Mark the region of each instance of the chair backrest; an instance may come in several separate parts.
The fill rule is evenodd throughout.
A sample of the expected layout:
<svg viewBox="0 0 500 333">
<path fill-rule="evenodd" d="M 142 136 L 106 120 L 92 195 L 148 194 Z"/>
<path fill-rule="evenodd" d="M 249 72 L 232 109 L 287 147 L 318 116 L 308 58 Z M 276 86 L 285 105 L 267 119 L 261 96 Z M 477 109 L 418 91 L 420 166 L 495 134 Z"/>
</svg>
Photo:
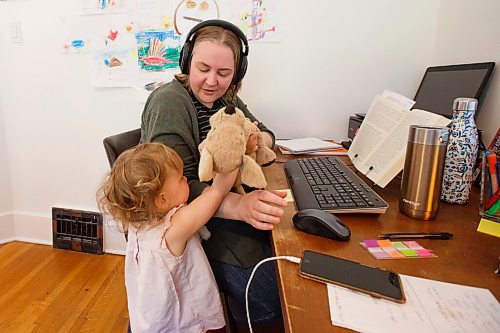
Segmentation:
<svg viewBox="0 0 500 333">
<path fill-rule="evenodd" d="M 107 137 L 103 141 L 103 143 L 110 167 L 112 167 L 114 163 L 120 154 L 124 151 L 139 144 L 140 139 L 141 135 L 141 128 L 132 130 Z"/>
</svg>

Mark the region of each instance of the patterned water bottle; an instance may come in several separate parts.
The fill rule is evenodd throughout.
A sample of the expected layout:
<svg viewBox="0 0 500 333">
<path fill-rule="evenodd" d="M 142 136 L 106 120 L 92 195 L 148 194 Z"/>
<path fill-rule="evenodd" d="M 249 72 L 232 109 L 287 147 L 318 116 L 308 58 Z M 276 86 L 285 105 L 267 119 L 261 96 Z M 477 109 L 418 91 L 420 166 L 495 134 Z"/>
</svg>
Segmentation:
<svg viewBox="0 0 500 333">
<path fill-rule="evenodd" d="M 473 179 L 473 171 L 476 160 L 478 149 L 478 133 L 474 118 L 474 115 L 477 109 L 478 101 L 472 98 L 456 98 L 453 103 L 453 112 L 451 128 L 445 160 L 441 196 L 441 200 L 451 203 L 462 204 L 467 203 Z"/>
</svg>

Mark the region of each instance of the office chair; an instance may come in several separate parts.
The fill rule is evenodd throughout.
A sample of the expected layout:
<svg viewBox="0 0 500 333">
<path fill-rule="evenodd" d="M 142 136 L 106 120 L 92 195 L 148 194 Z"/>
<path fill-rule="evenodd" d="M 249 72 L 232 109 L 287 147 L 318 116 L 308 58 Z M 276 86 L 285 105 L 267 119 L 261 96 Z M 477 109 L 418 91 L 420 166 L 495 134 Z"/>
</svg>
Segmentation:
<svg viewBox="0 0 500 333">
<path fill-rule="evenodd" d="M 107 158 L 111 168 L 120 154 L 127 149 L 135 146 L 139 143 L 141 135 L 141 128 L 132 130 L 107 137 L 103 141 L 103 143 L 107 157 Z"/>
<path fill-rule="evenodd" d="M 110 167 L 112 167 L 119 155 L 126 150 L 139 144 L 141 133 L 141 128 L 132 130 L 107 137 L 103 139 L 103 143 L 104 147 Z M 125 230 L 124 234 L 125 240 L 128 241 L 128 234 Z"/>
</svg>

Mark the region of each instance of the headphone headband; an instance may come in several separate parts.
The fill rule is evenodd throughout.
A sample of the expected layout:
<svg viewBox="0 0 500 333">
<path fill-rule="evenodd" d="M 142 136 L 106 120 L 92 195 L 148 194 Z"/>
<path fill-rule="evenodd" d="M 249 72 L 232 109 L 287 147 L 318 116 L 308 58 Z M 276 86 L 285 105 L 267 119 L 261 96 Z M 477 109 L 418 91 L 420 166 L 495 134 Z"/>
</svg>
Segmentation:
<svg viewBox="0 0 500 333">
<path fill-rule="evenodd" d="M 237 38 L 239 38 L 241 44 L 239 62 L 235 71 L 232 84 L 237 85 L 242 80 L 246 72 L 247 66 L 247 58 L 249 50 L 246 36 L 237 26 L 227 21 L 213 19 L 200 22 L 192 28 L 186 36 L 186 40 L 181 50 L 179 60 L 179 64 L 182 74 L 189 74 L 190 60 L 196 39 L 195 36 L 198 31 L 206 27 L 215 26 L 228 30 L 235 34 Z"/>
</svg>

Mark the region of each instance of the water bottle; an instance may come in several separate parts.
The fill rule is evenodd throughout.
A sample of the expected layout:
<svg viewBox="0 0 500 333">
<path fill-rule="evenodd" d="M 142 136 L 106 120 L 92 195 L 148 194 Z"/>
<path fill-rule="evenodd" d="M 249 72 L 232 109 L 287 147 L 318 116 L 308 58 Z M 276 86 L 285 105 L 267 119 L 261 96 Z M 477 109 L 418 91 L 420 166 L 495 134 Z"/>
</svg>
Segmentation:
<svg viewBox="0 0 500 333">
<path fill-rule="evenodd" d="M 474 118 L 475 113 L 478 105 L 478 100 L 471 98 L 456 98 L 453 103 L 453 111 L 450 135 L 446 154 L 441 195 L 441 200 L 451 203 L 460 204 L 467 203 L 469 198 L 470 190 L 473 180 L 473 173 L 478 150 L 478 133 Z"/>
<path fill-rule="evenodd" d="M 401 191 L 399 203 L 399 208 L 402 213 L 410 217 L 425 220 L 430 220 L 435 218 L 439 209 L 439 201 L 441 190 L 442 179 L 445 157 L 449 134 L 449 129 L 445 127 L 422 126 L 410 125 L 401 187 Z"/>
</svg>

